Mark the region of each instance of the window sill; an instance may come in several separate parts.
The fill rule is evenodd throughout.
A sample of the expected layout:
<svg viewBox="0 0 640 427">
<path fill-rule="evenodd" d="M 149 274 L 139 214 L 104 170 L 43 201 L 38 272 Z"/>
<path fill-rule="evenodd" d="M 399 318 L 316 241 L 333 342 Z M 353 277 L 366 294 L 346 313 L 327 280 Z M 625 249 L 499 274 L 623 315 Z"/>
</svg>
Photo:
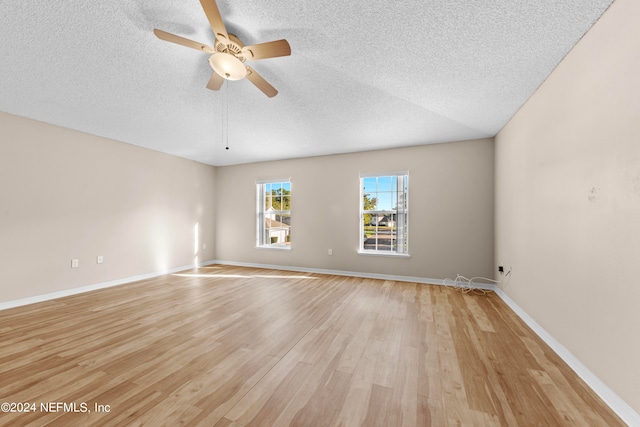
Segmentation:
<svg viewBox="0 0 640 427">
<path fill-rule="evenodd" d="M 265 245 L 263 246 L 256 246 L 256 249 L 279 250 L 284 251 L 290 251 L 291 249 L 290 245 Z"/>
<path fill-rule="evenodd" d="M 357 251 L 358 256 L 359 255 L 370 256 L 380 256 L 384 257 L 401 258 L 411 258 L 411 254 L 399 253 L 390 252 L 374 251 L 364 251 L 361 250 Z"/>
</svg>

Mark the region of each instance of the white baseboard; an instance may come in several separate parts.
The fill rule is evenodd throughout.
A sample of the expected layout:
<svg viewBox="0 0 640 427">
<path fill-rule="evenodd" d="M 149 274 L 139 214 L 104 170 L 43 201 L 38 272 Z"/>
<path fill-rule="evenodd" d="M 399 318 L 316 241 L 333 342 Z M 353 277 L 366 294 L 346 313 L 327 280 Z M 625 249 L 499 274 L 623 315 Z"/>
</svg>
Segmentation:
<svg viewBox="0 0 640 427">
<path fill-rule="evenodd" d="M 0 311 L 7 309 L 36 303 L 106 288 L 174 273 L 190 269 L 194 267 L 193 265 L 189 265 L 166 270 L 133 276 L 106 282 L 98 283 L 70 289 L 43 294 L 12 301 L 0 302 Z M 215 264 L 271 269 L 345 276 L 421 283 L 429 284 L 444 285 L 443 280 L 418 277 L 381 274 L 323 269 L 303 268 L 298 267 L 238 262 L 219 260 L 214 260 L 200 263 L 197 266 L 202 267 Z M 495 286 L 478 283 L 472 283 L 472 287 L 480 289 L 493 289 Z"/>
<path fill-rule="evenodd" d="M 84 286 L 25 298 L 6 302 L 0 302 L 0 311 L 11 308 L 47 301 L 59 298 L 111 287 L 160 276 L 186 270 L 194 267 L 194 265 L 188 265 L 167 270 L 128 277 L 111 281 L 93 284 Z M 215 264 L 214 260 L 197 264 L 199 267 Z"/>
<path fill-rule="evenodd" d="M 213 264 L 248 267 L 300 272 L 324 274 L 342 276 L 367 278 L 407 282 L 429 284 L 440 285 L 444 285 L 444 280 L 419 277 L 360 272 L 337 270 L 310 268 L 288 266 L 265 264 L 261 264 L 220 260 L 216 260 Z M 471 282 L 471 288 L 493 290 L 496 285 Z"/>
<path fill-rule="evenodd" d="M 567 349 L 543 328 L 520 307 L 505 293 L 500 289 L 496 287 L 495 292 L 534 332 L 562 358 L 565 362 L 624 422 L 633 427 L 640 427 L 640 415 L 606 385 L 581 362 Z"/>
</svg>

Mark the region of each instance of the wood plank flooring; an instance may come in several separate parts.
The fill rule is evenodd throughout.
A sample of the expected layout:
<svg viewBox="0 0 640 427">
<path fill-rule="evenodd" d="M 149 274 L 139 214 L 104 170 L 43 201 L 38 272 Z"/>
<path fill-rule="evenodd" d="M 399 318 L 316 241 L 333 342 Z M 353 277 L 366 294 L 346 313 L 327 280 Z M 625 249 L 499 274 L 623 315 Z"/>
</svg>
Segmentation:
<svg viewBox="0 0 640 427">
<path fill-rule="evenodd" d="M 0 413 L 0 425 L 102 426 L 313 426 L 610 426 L 625 425 L 599 399 L 496 295 L 463 294 L 451 288 L 421 284 L 224 266 L 212 266 L 0 312 L 0 402 L 36 403 L 29 413 Z"/>
</svg>

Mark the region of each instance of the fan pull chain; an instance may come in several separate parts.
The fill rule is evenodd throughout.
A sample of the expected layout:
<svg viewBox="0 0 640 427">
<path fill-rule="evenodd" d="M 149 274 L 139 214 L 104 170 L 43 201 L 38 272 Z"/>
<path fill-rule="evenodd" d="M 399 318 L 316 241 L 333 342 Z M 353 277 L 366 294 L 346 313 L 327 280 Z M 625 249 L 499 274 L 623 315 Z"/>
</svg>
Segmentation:
<svg viewBox="0 0 640 427">
<path fill-rule="evenodd" d="M 226 106 L 226 150 L 229 150 L 229 141 L 228 143 L 229 135 L 229 124 L 228 126 L 229 120 L 229 112 L 228 105 L 229 101 L 228 86 L 228 81 L 229 80 L 225 79 L 225 86 Z"/>
<path fill-rule="evenodd" d="M 225 103 L 224 94 L 223 94 L 220 99 L 221 99 L 221 110 L 220 108 L 221 116 L 220 114 L 221 120 L 221 124 L 220 128 L 221 134 L 221 142 L 224 142 L 224 107 Z"/>
</svg>

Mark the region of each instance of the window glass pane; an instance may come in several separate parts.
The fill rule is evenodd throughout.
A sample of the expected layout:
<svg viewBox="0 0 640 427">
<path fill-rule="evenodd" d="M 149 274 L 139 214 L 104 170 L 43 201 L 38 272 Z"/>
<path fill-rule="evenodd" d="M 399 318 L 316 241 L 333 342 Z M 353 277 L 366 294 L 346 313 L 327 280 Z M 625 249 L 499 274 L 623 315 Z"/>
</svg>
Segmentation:
<svg viewBox="0 0 640 427">
<path fill-rule="evenodd" d="M 282 241 L 279 243 L 289 245 L 290 243 L 290 229 L 291 231 L 290 222 L 290 215 L 288 214 L 284 214 L 280 216 L 280 220 L 281 224 L 280 223 L 281 231 L 281 237 Z"/>
<path fill-rule="evenodd" d="M 390 250 L 397 251 L 397 214 L 393 214 L 387 215 L 387 224 L 389 229 L 390 241 Z"/>
<path fill-rule="evenodd" d="M 367 193 L 371 193 L 376 191 L 377 190 L 376 179 L 375 177 L 371 177 L 369 178 L 364 178 L 363 180 L 363 184 L 364 192 Z"/>
<path fill-rule="evenodd" d="M 407 247 L 408 227 L 408 215 L 409 214 L 406 213 L 402 214 L 403 226 L 402 232 L 403 244 L 402 248 L 400 248 L 405 254 L 407 251 Z"/>
<path fill-rule="evenodd" d="M 268 217 L 265 217 L 263 227 L 264 225 L 263 240 L 263 244 L 270 244 L 270 240 L 269 239 L 272 221 L 272 219 Z"/>
<path fill-rule="evenodd" d="M 287 191 L 285 192 L 290 192 L 291 190 L 291 183 L 289 182 L 285 182 L 287 183 L 282 183 L 282 188 Z"/>
<path fill-rule="evenodd" d="M 381 210 L 390 210 L 395 207 L 395 202 L 392 198 L 392 193 L 388 192 L 378 193 L 378 209 Z"/>
<path fill-rule="evenodd" d="M 364 226 L 363 246 L 365 250 L 376 250 L 376 235 L 375 226 L 369 224 Z"/>
<path fill-rule="evenodd" d="M 383 176 L 385 177 L 378 177 L 378 191 L 391 191 L 392 189 L 391 180 L 392 182 L 392 177 L 388 176 Z"/>
<path fill-rule="evenodd" d="M 391 251 L 391 243 L 392 239 L 391 232 L 388 226 L 384 225 L 380 225 L 377 230 L 376 235 L 377 250 L 382 251 Z M 385 220 L 381 220 L 382 224 L 384 224 L 387 222 Z"/>
<path fill-rule="evenodd" d="M 363 196 L 363 210 L 373 210 L 377 209 L 377 198 L 375 197 L 375 193 L 365 193 Z"/>
<path fill-rule="evenodd" d="M 366 227 L 371 225 L 371 219 L 372 215 L 370 214 L 364 214 L 362 215 L 361 224 L 361 230 L 366 232 Z"/>
</svg>

